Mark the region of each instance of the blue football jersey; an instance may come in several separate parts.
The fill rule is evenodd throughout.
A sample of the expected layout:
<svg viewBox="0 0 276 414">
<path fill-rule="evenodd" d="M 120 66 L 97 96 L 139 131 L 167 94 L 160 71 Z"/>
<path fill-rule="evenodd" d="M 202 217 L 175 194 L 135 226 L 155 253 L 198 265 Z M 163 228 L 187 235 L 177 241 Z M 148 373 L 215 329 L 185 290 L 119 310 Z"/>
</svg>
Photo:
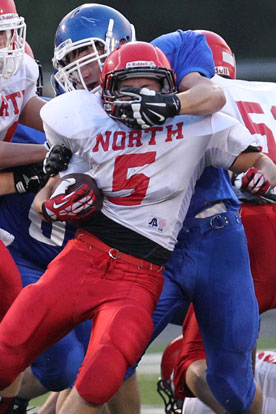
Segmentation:
<svg viewBox="0 0 276 414">
<path fill-rule="evenodd" d="M 12 194 L 1 197 L 0 206 L 1 210 L 0 217 L 0 227 L 8 231 L 16 237 L 11 246 L 11 254 L 15 250 L 26 259 L 42 267 L 46 267 L 51 260 L 61 251 L 69 239 L 74 238 L 75 228 L 67 223 L 61 222 L 47 223 L 49 222 L 42 222 L 34 210 L 33 205 L 34 194 Z M 19 125 L 11 142 L 30 143 L 36 143 L 41 144 L 45 142 L 45 134 L 41 132 L 25 126 Z"/>
<path fill-rule="evenodd" d="M 177 31 L 163 35 L 150 42 L 160 48 L 167 56 L 172 66 L 177 79 L 177 86 L 183 77 L 192 72 L 198 72 L 211 79 L 215 74 L 215 70 L 212 52 L 208 45 L 204 35 L 190 30 L 186 31 L 178 30 Z"/>
<path fill-rule="evenodd" d="M 194 32 L 190 30 L 186 31 L 178 30 L 177 31 L 163 35 L 153 40 L 152 43 L 160 48 L 167 56 L 171 64 L 176 75 L 178 84 L 185 75 L 192 72 L 198 72 L 211 79 L 215 73 L 214 63 L 212 53 L 206 41 L 205 36 L 200 33 Z M 213 167 L 207 167 L 204 171 L 195 188 L 194 194 L 191 200 L 190 207 L 186 217 L 193 217 L 198 213 L 208 207 L 210 207 L 210 203 L 223 200 L 228 210 L 237 210 L 240 205 L 238 200 L 233 190 L 229 177 L 228 172 L 222 169 L 218 169 Z"/>
</svg>

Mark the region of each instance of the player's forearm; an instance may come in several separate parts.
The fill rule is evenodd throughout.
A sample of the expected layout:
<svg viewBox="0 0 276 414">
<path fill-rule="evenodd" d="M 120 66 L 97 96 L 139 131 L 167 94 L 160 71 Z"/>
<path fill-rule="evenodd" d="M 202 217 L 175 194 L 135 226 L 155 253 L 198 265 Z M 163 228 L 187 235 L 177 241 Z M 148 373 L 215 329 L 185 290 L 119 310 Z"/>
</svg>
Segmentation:
<svg viewBox="0 0 276 414">
<path fill-rule="evenodd" d="M 5 172 L 1 173 L 0 174 L 0 195 L 10 194 L 15 192 L 14 179 L 13 173 L 11 172 Z"/>
<path fill-rule="evenodd" d="M 180 114 L 204 115 L 212 113 L 218 111 L 225 105 L 226 101 L 225 95 L 222 89 L 213 82 L 212 80 L 205 77 L 196 72 L 194 73 L 190 73 L 183 78 L 180 82 L 178 88 L 180 92 L 178 96 L 181 102 L 181 107 Z"/>
<path fill-rule="evenodd" d="M 181 104 L 180 114 L 203 115 L 211 114 L 220 110 L 224 106 L 225 102 L 225 97 L 223 91 L 216 85 L 211 83 L 209 84 L 201 84 L 193 86 L 192 88 L 184 92 L 181 92 L 177 95 L 180 100 Z"/>
<path fill-rule="evenodd" d="M 50 178 L 47 183 L 36 195 L 34 199 L 34 209 L 35 211 L 44 222 L 45 220 L 44 216 L 41 214 L 42 208 L 42 204 L 47 200 L 50 198 L 54 191 L 60 181 L 60 177 L 58 175 Z"/>
<path fill-rule="evenodd" d="M 3 169 L 15 166 L 28 164 L 33 163 L 42 162 L 47 152 L 43 145 L 31 144 L 9 143 L 0 141 L 0 169 Z"/>
<path fill-rule="evenodd" d="M 276 166 L 272 160 L 267 156 L 265 154 L 256 152 L 250 153 L 243 153 L 239 155 L 231 167 L 231 171 L 237 174 L 247 171 L 249 168 L 253 167 L 262 172 L 263 174 L 270 183 L 271 186 L 274 187 L 276 186 Z"/>
<path fill-rule="evenodd" d="M 272 160 L 267 156 L 265 154 L 261 154 L 259 158 L 257 158 L 254 164 L 254 167 L 261 171 L 270 183 L 272 188 L 276 186 L 276 166 Z"/>
<path fill-rule="evenodd" d="M 46 104 L 46 101 L 37 96 L 35 96 L 29 100 L 25 106 L 20 116 L 19 120 L 21 124 L 25 125 L 43 132 L 44 131 L 43 126 L 42 120 L 40 116 L 40 111 L 42 107 Z"/>
</svg>

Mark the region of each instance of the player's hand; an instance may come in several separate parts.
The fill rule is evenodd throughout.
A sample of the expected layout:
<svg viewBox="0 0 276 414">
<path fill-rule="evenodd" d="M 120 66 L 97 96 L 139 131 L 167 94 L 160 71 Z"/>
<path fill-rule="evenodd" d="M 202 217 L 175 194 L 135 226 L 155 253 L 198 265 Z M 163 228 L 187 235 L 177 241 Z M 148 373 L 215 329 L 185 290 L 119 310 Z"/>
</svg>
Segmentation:
<svg viewBox="0 0 276 414">
<path fill-rule="evenodd" d="M 50 199 L 49 199 L 43 203 L 41 212 L 44 218 L 48 221 L 77 221 L 82 219 L 93 213 L 96 209 L 94 202 L 96 199 L 94 192 L 87 184 L 82 184 L 76 189 L 70 192 L 70 186 L 74 185 L 76 181 L 74 178 L 69 178 L 62 181 L 53 194 Z"/>
<path fill-rule="evenodd" d="M 45 157 L 43 164 L 43 169 L 44 173 L 48 175 L 48 177 L 57 175 L 60 171 L 63 171 L 67 169 L 69 163 L 72 156 L 72 154 L 71 150 L 67 148 L 63 145 L 55 145 L 50 148 Z"/>
<path fill-rule="evenodd" d="M 270 182 L 269 182 L 261 171 L 253 167 L 252 167 L 247 170 L 242 178 L 241 189 L 242 190 L 246 191 L 254 195 L 263 196 L 267 194 L 270 191 L 271 187 Z"/>
<path fill-rule="evenodd" d="M 146 129 L 154 125 L 161 125 L 165 122 L 167 118 L 172 117 L 179 114 L 180 108 L 181 106 L 179 98 L 174 94 L 164 94 L 145 88 L 142 89 L 129 87 L 120 89 L 120 94 L 130 99 L 127 100 L 117 100 L 113 103 L 116 107 L 122 121 L 131 128 L 140 129 Z"/>
<path fill-rule="evenodd" d="M 12 168 L 14 180 L 15 189 L 17 193 L 36 193 L 47 183 L 48 177 L 44 174 L 43 169 L 43 163 L 35 163 L 27 165 L 23 166 L 20 166 Z"/>
</svg>

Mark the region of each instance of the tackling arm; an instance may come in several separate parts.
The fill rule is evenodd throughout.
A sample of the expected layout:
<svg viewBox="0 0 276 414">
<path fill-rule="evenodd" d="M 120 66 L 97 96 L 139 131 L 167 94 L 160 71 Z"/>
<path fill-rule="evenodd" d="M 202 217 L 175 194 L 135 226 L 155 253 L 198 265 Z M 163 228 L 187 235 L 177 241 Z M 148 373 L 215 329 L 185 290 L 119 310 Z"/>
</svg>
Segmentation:
<svg viewBox="0 0 276 414">
<path fill-rule="evenodd" d="M 226 99 L 223 90 L 208 78 L 205 77 L 196 72 L 192 72 L 185 76 L 181 81 L 179 85 L 179 92 L 177 95 L 180 101 L 181 105 L 179 114 L 204 115 L 210 114 L 218 111 L 226 104 Z"/>
<path fill-rule="evenodd" d="M 126 99 L 119 99 L 112 103 L 114 114 L 130 127 L 138 129 L 146 129 L 154 125 L 161 125 L 170 117 L 188 114 L 201 116 L 213 113 L 221 109 L 224 105 L 226 101 L 224 93 L 220 87 L 216 85 L 209 79 L 204 77 L 198 73 L 193 72 L 185 76 L 180 83 L 181 92 L 177 94 L 173 93 L 165 94 L 144 88 L 140 89 L 131 87 L 126 87 L 121 89 L 121 94 L 128 98 Z"/>
</svg>

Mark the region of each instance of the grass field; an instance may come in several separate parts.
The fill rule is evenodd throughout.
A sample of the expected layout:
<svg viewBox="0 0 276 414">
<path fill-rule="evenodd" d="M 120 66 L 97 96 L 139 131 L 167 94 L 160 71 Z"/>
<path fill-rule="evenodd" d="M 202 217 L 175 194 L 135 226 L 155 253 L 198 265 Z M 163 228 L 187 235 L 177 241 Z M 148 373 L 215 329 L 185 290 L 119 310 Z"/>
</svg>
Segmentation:
<svg viewBox="0 0 276 414">
<path fill-rule="evenodd" d="M 162 406 L 163 404 L 162 400 L 156 390 L 157 386 L 157 382 L 159 375 L 156 371 L 156 367 L 153 373 L 138 373 L 138 380 L 140 388 L 142 403 L 144 405 L 149 405 Z M 267 337 L 261 336 L 258 342 L 258 349 L 272 349 L 276 348 L 276 335 Z M 158 342 L 151 345 L 147 352 L 147 355 L 152 354 L 161 353 L 164 349 L 164 344 Z M 30 403 L 31 406 L 38 406 L 42 405 L 48 395 L 44 395 L 33 400 Z"/>
</svg>

